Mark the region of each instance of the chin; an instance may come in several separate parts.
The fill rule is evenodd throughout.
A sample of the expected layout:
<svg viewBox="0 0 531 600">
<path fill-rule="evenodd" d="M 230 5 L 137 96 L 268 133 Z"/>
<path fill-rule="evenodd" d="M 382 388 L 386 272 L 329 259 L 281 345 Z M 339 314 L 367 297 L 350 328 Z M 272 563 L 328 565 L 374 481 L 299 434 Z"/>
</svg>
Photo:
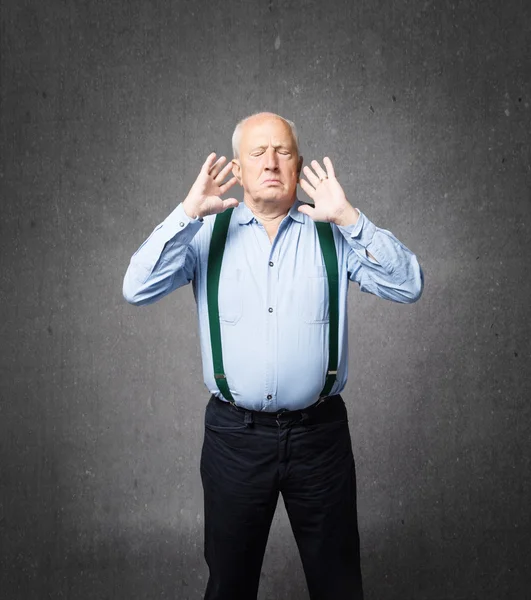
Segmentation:
<svg viewBox="0 0 531 600">
<path fill-rule="evenodd" d="M 266 189 L 264 195 L 271 197 L 272 196 L 278 197 L 280 199 L 285 199 L 291 196 L 290 191 L 284 188 L 273 187 L 269 187 L 271 188 Z M 261 190 L 262 192 L 265 190 Z"/>
<path fill-rule="evenodd" d="M 277 190 L 277 193 L 272 193 L 260 194 L 260 196 L 263 200 L 273 202 L 283 202 L 289 199 L 289 196 L 285 193 L 279 193 Z"/>
</svg>

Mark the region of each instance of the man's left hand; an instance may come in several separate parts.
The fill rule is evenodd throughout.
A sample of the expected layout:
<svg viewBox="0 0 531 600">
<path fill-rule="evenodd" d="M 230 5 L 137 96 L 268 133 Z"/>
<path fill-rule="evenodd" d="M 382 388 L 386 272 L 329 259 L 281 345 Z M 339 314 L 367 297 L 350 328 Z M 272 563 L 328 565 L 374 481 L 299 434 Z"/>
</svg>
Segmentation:
<svg viewBox="0 0 531 600">
<path fill-rule="evenodd" d="M 331 222 L 341 226 L 355 225 L 359 217 L 359 211 L 349 203 L 341 186 L 336 178 L 332 162 L 328 157 L 324 157 L 323 161 L 326 168 L 326 173 L 317 160 L 311 162 L 314 171 L 307 166 L 302 169 L 308 180 L 300 178 L 299 183 L 303 189 L 314 202 L 314 207 L 303 205 L 299 207 L 298 211 L 307 215 L 314 221 Z"/>
</svg>

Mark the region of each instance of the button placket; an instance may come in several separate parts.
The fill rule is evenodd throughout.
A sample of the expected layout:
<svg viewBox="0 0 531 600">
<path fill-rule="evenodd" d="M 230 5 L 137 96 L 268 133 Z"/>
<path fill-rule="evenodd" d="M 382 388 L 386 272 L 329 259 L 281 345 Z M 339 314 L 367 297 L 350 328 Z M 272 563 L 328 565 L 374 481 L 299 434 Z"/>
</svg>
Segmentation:
<svg viewBox="0 0 531 600">
<path fill-rule="evenodd" d="M 277 336 L 276 312 L 278 289 L 278 273 L 276 268 L 274 268 L 277 261 L 276 257 L 278 246 L 276 238 L 269 255 L 266 274 L 267 280 L 267 294 L 266 301 L 267 313 L 266 331 L 267 357 L 265 384 L 265 396 L 267 404 L 271 407 L 275 406 L 276 401 L 273 400 L 275 395 L 277 379 L 276 365 L 274 361 L 277 354 L 277 345 L 278 343 Z"/>
</svg>

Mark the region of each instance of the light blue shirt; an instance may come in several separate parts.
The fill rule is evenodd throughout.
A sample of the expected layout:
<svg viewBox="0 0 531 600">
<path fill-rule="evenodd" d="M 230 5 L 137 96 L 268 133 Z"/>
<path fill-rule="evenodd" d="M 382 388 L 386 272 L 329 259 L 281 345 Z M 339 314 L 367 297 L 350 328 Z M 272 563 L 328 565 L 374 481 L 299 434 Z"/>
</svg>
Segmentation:
<svg viewBox="0 0 531 600">
<path fill-rule="evenodd" d="M 272 244 L 263 226 L 243 202 L 234 210 L 228 232 L 219 285 L 219 308 L 224 364 L 229 388 L 237 405 L 253 410 L 277 412 L 281 409 L 302 409 L 316 402 L 324 385 L 328 364 L 329 322 L 327 277 L 315 224 L 309 217 L 296 210 L 302 203 L 297 200 L 281 223 Z M 198 312 L 204 381 L 210 392 L 223 399 L 214 379 L 206 291 L 208 251 L 215 217 L 210 215 L 202 220 L 188 218 L 181 203 L 151 234 L 132 257 L 123 282 L 123 293 L 126 300 L 135 305 L 149 304 L 192 281 Z M 378 228 L 361 211 L 357 224 L 346 227 L 332 225 L 339 264 L 339 350 L 337 379 L 329 395 L 340 393 L 345 388 L 348 372 L 347 297 L 349 281 L 356 281 L 361 290 L 395 302 L 413 303 L 421 296 L 423 285 L 423 275 L 415 255 L 388 231 Z M 366 251 L 376 258 L 376 262 L 368 257 Z"/>
</svg>

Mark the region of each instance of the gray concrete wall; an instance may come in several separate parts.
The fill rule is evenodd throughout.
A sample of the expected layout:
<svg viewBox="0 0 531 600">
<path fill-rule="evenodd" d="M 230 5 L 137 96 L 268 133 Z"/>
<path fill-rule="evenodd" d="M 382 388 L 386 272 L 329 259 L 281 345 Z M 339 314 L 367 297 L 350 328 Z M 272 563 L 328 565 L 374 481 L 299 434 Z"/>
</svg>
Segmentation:
<svg viewBox="0 0 531 600">
<path fill-rule="evenodd" d="M 257 110 L 272 110 L 296 120 L 306 161 L 329 154 L 350 200 L 380 226 L 389 229 L 417 254 L 427 277 L 423 300 L 412 306 L 397 305 L 350 290 L 350 381 L 346 391 L 359 479 L 359 512 L 365 580 L 368 600 L 524 599 L 530 590 L 530 374 L 531 216 L 529 135 L 531 122 L 530 5 L 525 0 L 452 2 L 375 0 L 187 2 L 183 1 L 7 1 L 2 2 L 1 69 L 1 205 L 0 598 L 5 599 L 200 599 L 207 578 L 202 556 L 202 496 L 198 468 L 206 393 L 202 380 L 192 289 L 181 290 L 142 310 L 126 304 L 121 295 L 122 279 L 132 253 L 186 194 L 208 152 L 230 153 L 230 136 L 237 120 Z M 266 555 L 260 598 L 297 600 L 307 597 L 302 569 L 285 514 L 279 506 Z"/>
</svg>

